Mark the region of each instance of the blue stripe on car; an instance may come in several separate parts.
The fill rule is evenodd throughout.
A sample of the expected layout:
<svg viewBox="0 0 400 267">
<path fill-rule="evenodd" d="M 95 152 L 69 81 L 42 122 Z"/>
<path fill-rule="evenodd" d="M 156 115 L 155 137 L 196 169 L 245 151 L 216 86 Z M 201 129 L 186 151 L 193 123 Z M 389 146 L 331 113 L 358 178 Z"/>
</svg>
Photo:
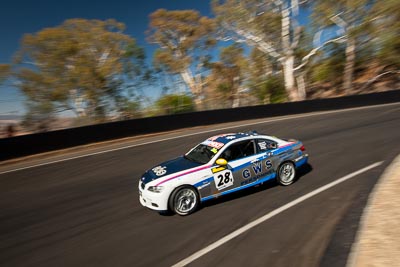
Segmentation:
<svg viewBox="0 0 400 267">
<path fill-rule="evenodd" d="M 296 168 L 297 168 L 307 163 L 308 159 L 309 158 L 305 157 L 304 158 L 295 163 Z"/>
<path fill-rule="evenodd" d="M 193 186 L 197 188 L 198 187 L 211 182 L 215 179 L 212 177 L 210 177 L 197 183 L 193 185 Z"/>
<path fill-rule="evenodd" d="M 277 174 L 273 173 L 272 173 L 259 180 L 252 183 L 248 184 L 222 192 L 218 194 L 210 196 L 205 197 L 200 200 L 203 201 L 204 201 L 212 199 L 218 197 L 216 196 L 220 196 L 235 192 L 239 190 L 241 190 L 264 182 L 275 178 Z"/>
</svg>

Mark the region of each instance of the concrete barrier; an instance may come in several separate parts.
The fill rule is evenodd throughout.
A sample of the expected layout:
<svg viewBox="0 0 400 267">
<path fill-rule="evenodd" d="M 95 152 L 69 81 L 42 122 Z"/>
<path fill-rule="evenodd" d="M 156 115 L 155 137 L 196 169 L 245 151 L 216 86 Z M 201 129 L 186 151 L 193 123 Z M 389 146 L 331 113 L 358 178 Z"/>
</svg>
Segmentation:
<svg viewBox="0 0 400 267">
<path fill-rule="evenodd" d="M 179 114 L 167 116 L 161 116 L 106 123 L 94 125 L 61 130 L 0 139 L 0 161 L 46 152 L 87 144 L 144 134 L 153 133 L 189 127 L 260 118 L 286 115 L 347 108 L 389 103 L 400 102 L 400 90 L 394 90 L 385 92 L 324 99 L 310 100 L 288 103 L 264 105 L 231 109 L 226 109 Z"/>
</svg>

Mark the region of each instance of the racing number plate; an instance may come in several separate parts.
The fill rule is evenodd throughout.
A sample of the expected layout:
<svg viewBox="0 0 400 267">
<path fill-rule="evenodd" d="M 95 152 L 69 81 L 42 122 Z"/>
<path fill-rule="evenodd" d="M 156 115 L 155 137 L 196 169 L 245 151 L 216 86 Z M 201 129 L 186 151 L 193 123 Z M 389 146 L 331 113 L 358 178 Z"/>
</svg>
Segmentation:
<svg viewBox="0 0 400 267">
<path fill-rule="evenodd" d="M 225 170 L 214 174 L 214 179 L 216 187 L 219 190 L 221 190 L 230 186 L 232 186 L 234 181 L 232 173 L 230 170 Z"/>
</svg>

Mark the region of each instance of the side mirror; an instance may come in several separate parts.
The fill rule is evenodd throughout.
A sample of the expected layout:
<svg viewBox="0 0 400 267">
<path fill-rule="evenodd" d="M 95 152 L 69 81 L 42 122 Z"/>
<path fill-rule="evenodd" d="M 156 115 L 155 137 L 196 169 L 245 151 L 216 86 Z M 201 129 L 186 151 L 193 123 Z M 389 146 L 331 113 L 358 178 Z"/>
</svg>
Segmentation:
<svg viewBox="0 0 400 267">
<path fill-rule="evenodd" d="M 220 166 L 226 166 L 228 164 L 227 160 L 223 159 L 224 158 L 220 158 L 216 160 L 216 164 Z"/>
</svg>

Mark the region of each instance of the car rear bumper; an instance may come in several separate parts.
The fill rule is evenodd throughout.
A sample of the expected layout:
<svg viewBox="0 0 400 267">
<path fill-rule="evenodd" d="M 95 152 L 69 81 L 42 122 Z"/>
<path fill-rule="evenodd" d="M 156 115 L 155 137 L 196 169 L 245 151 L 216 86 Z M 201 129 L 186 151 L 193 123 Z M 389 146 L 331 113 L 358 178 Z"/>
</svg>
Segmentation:
<svg viewBox="0 0 400 267">
<path fill-rule="evenodd" d="M 304 165 L 308 163 L 308 156 L 309 158 L 308 154 L 304 154 L 302 155 L 294 160 L 294 161 L 296 168 L 299 168 Z"/>
</svg>

